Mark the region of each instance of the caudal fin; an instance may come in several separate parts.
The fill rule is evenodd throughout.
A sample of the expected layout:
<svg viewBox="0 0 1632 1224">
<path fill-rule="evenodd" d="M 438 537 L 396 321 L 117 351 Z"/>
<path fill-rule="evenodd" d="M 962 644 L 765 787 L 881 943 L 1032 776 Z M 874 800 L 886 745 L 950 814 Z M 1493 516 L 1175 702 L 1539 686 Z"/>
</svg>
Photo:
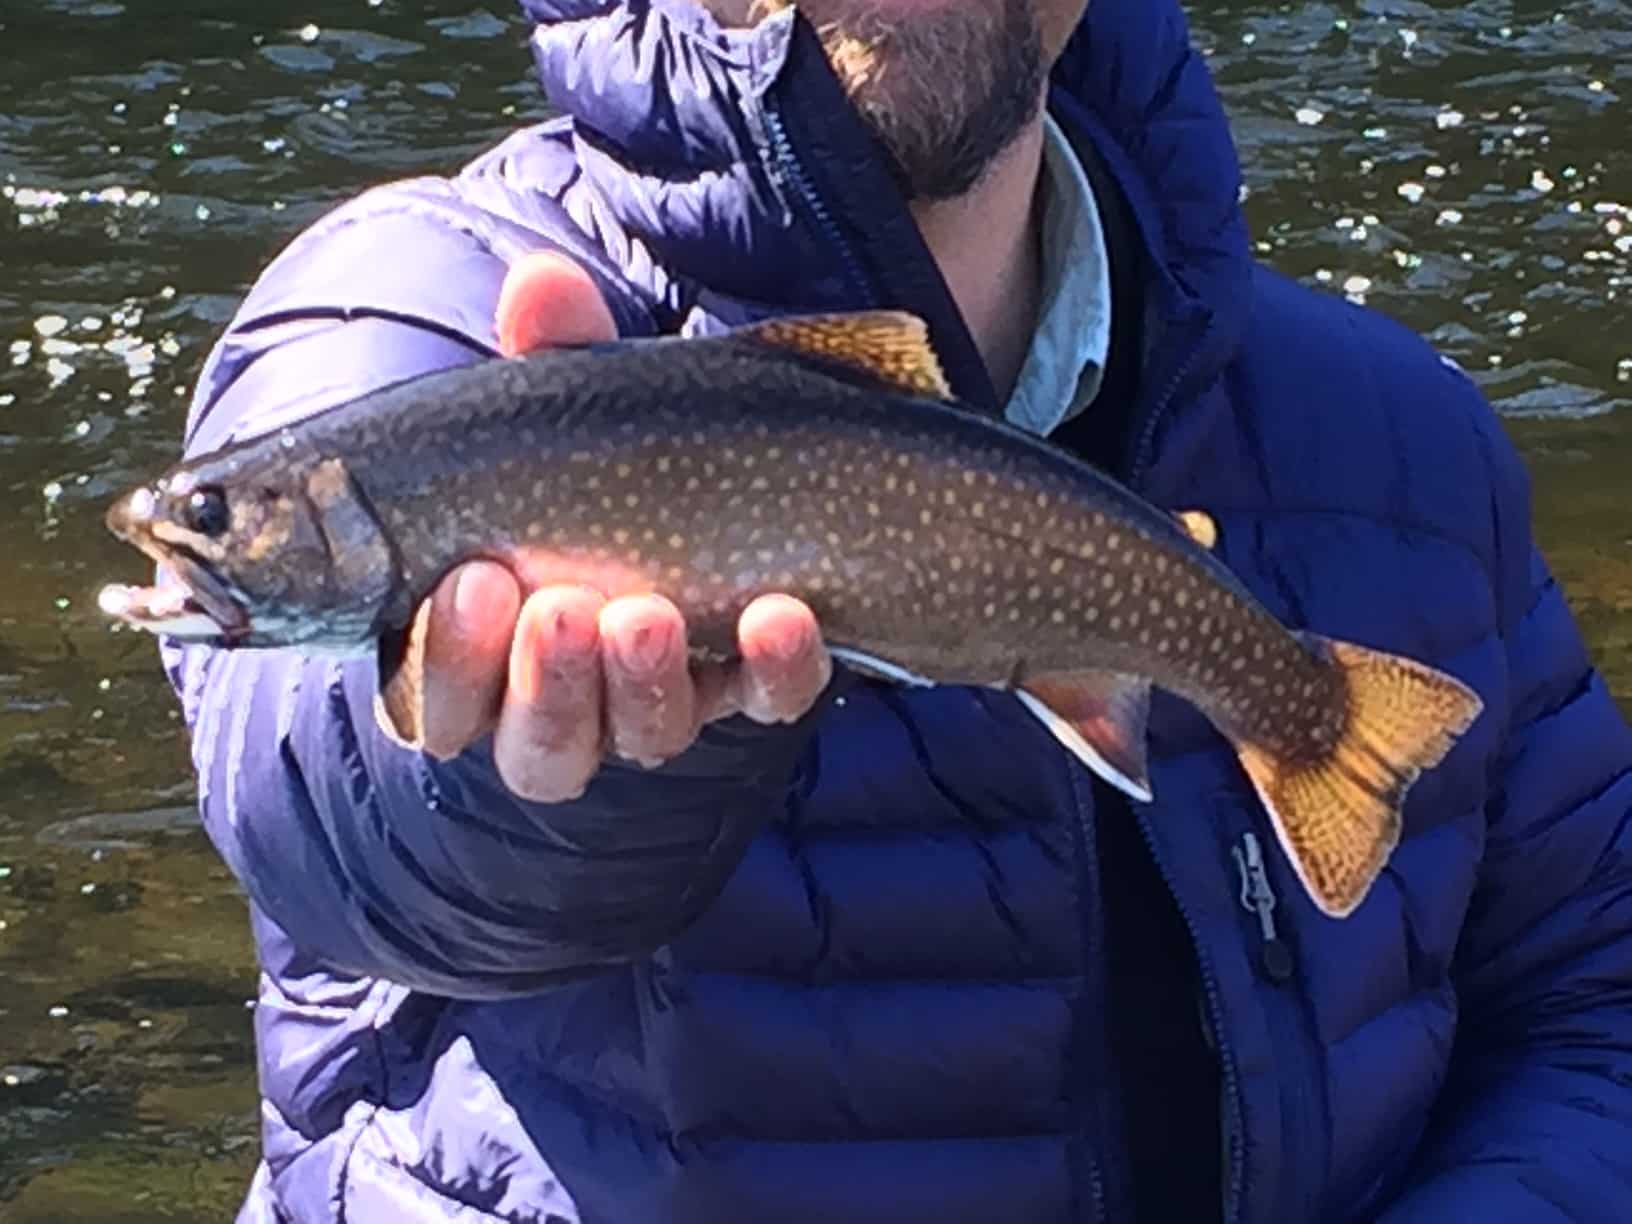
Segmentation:
<svg viewBox="0 0 1632 1224">
<path fill-rule="evenodd" d="M 1312 645 L 1327 652 L 1347 680 L 1348 715 L 1339 741 L 1325 754 L 1309 757 L 1278 756 L 1253 744 L 1237 744 L 1239 758 L 1270 815 L 1280 841 L 1314 903 L 1332 917 L 1346 917 L 1360 905 L 1400 839 L 1401 811 L 1407 793 L 1421 772 L 1438 764 L 1483 709 L 1481 699 L 1461 681 L 1415 661 L 1350 644 L 1307 636 Z"/>
</svg>

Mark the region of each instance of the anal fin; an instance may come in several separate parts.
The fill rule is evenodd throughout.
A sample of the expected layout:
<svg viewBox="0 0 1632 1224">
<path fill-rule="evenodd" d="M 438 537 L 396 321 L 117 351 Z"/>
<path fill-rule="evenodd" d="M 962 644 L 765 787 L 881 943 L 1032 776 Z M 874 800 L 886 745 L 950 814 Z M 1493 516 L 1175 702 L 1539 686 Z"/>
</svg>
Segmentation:
<svg viewBox="0 0 1632 1224">
<path fill-rule="evenodd" d="M 1101 671 L 1044 675 L 1028 678 L 1016 689 L 1016 695 L 1065 747 L 1095 774 L 1136 800 L 1147 803 L 1153 798 L 1148 776 L 1146 745 L 1151 682 L 1140 677 Z"/>
</svg>

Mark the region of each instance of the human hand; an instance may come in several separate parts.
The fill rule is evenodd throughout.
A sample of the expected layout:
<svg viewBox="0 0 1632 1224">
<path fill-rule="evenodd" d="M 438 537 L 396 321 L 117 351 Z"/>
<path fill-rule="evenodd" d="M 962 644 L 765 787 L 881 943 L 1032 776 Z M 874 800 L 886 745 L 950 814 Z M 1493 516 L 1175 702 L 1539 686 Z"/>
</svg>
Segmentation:
<svg viewBox="0 0 1632 1224">
<path fill-rule="evenodd" d="M 424 748 L 440 758 L 453 757 L 490 730 L 499 775 L 514 794 L 535 801 L 563 801 L 581 794 L 609 752 L 652 766 L 685 751 L 705 723 L 739 713 L 765 724 L 794 721 L 809 710 L 828 684 L 832 664 L 810 608 L 790 596 L 769 595 L 753 600 L 738 623 L 739 662 L 690 666 L 685 622 L 676 606 L 658 594 L 630 595 L 609 600 L 593 588 L 567 585 L 524 591 L 511 571 L 493 562 L 479 560 L 450 571 L 430 596 L 425 630 L 422 687 Z M 496 318 L 501 349 L 507 357 L 556 345 L 594 343 L 616 337 L 611 313 L 590 276 L 563 256 L 540 252 L 514 264 L 502 289 Z"/>
</svg>

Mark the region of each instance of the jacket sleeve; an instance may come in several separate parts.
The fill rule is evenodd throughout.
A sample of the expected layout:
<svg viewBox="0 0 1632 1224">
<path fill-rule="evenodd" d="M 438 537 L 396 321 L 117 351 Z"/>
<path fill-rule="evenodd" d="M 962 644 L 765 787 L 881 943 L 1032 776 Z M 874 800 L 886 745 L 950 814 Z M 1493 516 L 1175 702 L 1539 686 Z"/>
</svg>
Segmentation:
<svg viewBox="0 0 1632 1224">
<path fill-rule="evenodd" d="M 202 810 L 207 831 L 253 901 L 309 955 L 333 967 L 455 997 L 502 997 L 532 992 L 648 953 L 674 936 L 716 895 L 754 833 L 780 808 L 815 714 L 793 727 L 761 728 L 741 719 L 712 725 L 689 752 L 655 772 L 609 763 L 579 801 L 555 805 L 522 803 L 499 782 L 486 740 L 446 764 L 397 746 L 377 729 L 371 709 L 375 685 L 372 660 L 307 659 L 291 651 L 222 651 L 165 644 L 166 663 L 190 728 Z M 286 422 L 390 382 L 485 356 L 479 345 L 408 321 L 348 313 L 344 316 L 289 318 L 229 334 L 207 366 L 191 435 L 193 451 Z"/>
<path fill-rule="evenodd" d="M 1427 1224 L 1455 1220 L 1584 1224 L 1632 1219 L 1632 736 L 1588 658 L 1564 598 L 1531 544 L 1527 490 L 1519 462 L 1504 440 L 1490 437 L 1496 475 L 1497 569 L 1505 569 L 1506 639 L 1510 681 L 1508 738 L 1493 785 L 1481 871 L 1453 969 L 1459 1002 L 1459 1023 L 1449 1076 L 1407 1191 L 1382 1218 L 1388 1224 Z"/>
</svg>

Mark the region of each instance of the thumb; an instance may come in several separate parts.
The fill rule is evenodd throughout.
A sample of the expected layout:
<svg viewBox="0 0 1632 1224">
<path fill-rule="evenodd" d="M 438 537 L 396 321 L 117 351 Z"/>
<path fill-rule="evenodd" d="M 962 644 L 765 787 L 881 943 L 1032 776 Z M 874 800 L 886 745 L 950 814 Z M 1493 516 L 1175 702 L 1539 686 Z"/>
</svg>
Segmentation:
<svg viewBox="0 0 1632 1224">
<path fill-rule="evenodd" d="M 496 313 L 496 329 L 502 354 L 511 357 L 542 348 L 610 341 L 616 337 L 616 326 L 606 302 L 594 281 L 578 264 L 555 252 L 534 252 L 512 264 L 502 286 Z"/>
</svg>

